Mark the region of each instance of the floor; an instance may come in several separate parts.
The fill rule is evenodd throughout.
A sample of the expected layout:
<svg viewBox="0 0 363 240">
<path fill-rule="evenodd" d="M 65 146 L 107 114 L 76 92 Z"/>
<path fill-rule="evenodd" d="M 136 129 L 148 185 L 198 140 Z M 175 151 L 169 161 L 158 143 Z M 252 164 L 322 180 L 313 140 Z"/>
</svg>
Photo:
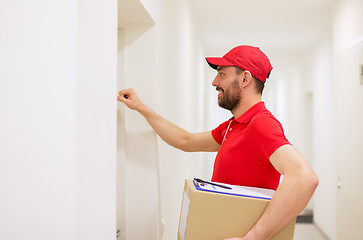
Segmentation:
<svg viewBox="0 0 363 240">
<path fill-rule="evenodd" d="M 308 223 L 297 223 L 295 227 L 295 229 L 294 240 L 328 240 L 314 224 Z"/>
</svg>

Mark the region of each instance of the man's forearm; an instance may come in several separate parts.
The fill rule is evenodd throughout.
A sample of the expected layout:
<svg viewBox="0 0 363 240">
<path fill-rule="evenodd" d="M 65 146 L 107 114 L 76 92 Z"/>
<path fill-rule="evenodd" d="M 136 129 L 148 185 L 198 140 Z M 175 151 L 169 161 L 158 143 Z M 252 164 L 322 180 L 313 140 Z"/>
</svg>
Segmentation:
<svg viewBox="0 0 363 240">
<path fill-rule="evenodd" d="M 285 177 L 270 202 L 263 215 L 251 231 L 247 234 L 245 239 L 255 239 L 253 240 L 262 239 L 270 239 L 282 230 L 287 225 L 304 209 L 314 192 L 317 185 L 317 179 L 315 175 L 308 176 L 303 178 Z"/>
<path fill-rule="evenodd" d="M 152 110 L 146 105 L 142 102 L 136 94 L 133 89 L 126 89 L 119 92 L 118 101 L 123 102 L 127 107 L 140 113 L 148 122 L 151 126 L 162 139 L 170 145 L 177 148 L 186 151 L 185 147 L 187 139 L 192 135 L 190 133 L 166 120 Z"/>
<path fill-rule="evenodd" d="M 198 133 L 191 133 L 179 127 L 165 119 L 152 110 L 140 100 L 136 94 L 133 89 L 127 89 L 119 91 L 118 101 L 122 102 L 130 109 L 138 111 L 147 120 L 150 125 L 163 140 L 170 145 L 181 150 L 186 151 L 218 151 L 220 145 L 216 142 L 212 136 L 210 131 Z"/>
<path fill-rule="evenodd" d="M 138 111 L 147 121 L 150 125 L 155 131 L 165 142 L 174 147 L 187 152 L 187 140 L 191 137 L 191 133 L 179 127 L 162 117 L 158 114 L 145 105 L 143 105 Z"/>
</svg>

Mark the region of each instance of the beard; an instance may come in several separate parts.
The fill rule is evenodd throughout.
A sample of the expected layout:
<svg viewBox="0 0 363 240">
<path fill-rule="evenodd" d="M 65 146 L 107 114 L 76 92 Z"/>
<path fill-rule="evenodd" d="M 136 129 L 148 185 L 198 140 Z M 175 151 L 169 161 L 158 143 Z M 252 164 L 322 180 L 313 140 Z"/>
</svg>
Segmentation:
<svg viewBox="0 0 363 240">
<path fill-rule="evenodd" d="M 241 89 L 240 90 L 238 79 L 237 79 L 225 90 L 219 87 L 217 87 L 217 90 L 222 90 L 222 94 L 220 98 L 218 100 L 218 105 L 223 108 L 231 111 L 237 107 L 239 105 L 240 101 L 240 97 Z"/>
</svg>

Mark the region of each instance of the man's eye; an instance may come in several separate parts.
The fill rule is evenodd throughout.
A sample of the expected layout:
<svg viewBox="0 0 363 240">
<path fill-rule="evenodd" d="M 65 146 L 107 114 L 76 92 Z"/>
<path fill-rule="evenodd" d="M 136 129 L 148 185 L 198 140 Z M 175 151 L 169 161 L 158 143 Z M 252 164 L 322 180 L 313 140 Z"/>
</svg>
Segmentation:
<svg viewBox="0 0 363 240">
<path fill-rule="evenodd" d="M 220 76 L 224 76 L 224 73 L 220 72 L 220 74 L 219 72 Z"/>
</svg>

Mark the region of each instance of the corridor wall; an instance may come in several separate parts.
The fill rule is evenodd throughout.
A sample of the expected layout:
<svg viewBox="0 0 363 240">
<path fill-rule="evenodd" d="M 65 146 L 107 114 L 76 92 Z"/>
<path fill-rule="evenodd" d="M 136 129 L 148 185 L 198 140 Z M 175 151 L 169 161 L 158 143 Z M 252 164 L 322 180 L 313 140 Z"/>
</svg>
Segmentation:
<svg viewBox="0 0 363 240">
<path fill-rule="evenodd" d="M 205 86 L 201 83 L 199 66 L 205 64 L 204 60 L 201 56 L 197 64 L 195 59 L 201 55 L 196 46 L 191 13 L 188 2 L 184 1 L 150 0 L 140 2 L 145 10 L 152 20 L 152 24 L 132 23 L 125 23 L 121 34 L 124 40 L 121 54 L 123 65 L 118 67 L 125 72 L 119 78 L 119 88 L 134 88 L 144 103 L 170 121 L 190 131 L 202 131 L 204 126 L 203 117 L 204 110 L 202 90 Z M 126 239 L 174 239 L 177 234 L 184 179 L 197 176 L 206 177 L 205 165 L 209 163 L 209 159 L 205 154 L 197 153 L 184 153 L 169 146 L 156 136 L 154 132 L 141 115 L 120 106 L 118 111 L 119 117 L 118 128 L 119 142 L 119 162 L 123 159 L 125 186 L 124 193 L 120 193 L 120 197 L 124 196 L 124 210 L 126 214 L 125 219 L 119 218 L 125 225 Z M 122 137 L 122 129 L 127 133 Z M 137 209 L 142 200 L 143 206 Z M 138 154 L 131 156 L 130 151 Z M 159 221 L 154 222 L 157 216 Z"/>
<path fill-rule="evenodd" d="M 32 1 L 11 1 L 5 0 L 0 2 L 0 100 L 1 115 L 0 120 L 0 238 L 9 240 L 28 239 L 46 240 L 115 239 L 116 235 L 115 211 L 116 183 L 115 171 L 116 163 L 116 104 L 115 100 L 116 86 L 117 18 L 117 0 L 73 1 L 69 0 L 61 1 L 46 0 Z"/>
<path fill-rule="evenodd" d="M 360 160 L 363 156 L 360 145 L 362 141 L 363 95 L 360 79 L 363 51 L 363 28 L 362 24 L 363 6 L 361 1 L 341 0 L 334 3 L 327 11 L 331 11 L 331 28 L 325 33 L 325 37 L 321 39 L 292 61 L 292 65 L 297 66 L 300 77 L 298 85 L 302 86 L 301 90 L 306 93 L 311 93 L 312 99 L 312 164 L 319 177 L 320 182 L 313 199 L 313 205 L 314 221 L 329 239 L 360 239 L 363 235 L 360 227 L 363 208 L 359 205 L 363 201 L 363 196 L 355 187 L 363 184 L 363 179 L 358 169 L 362 169 L 362 164 Z M 287 134 L 291 134 L 291 115 L 297 112 L 289 111 L 282 115 L 282 120 L 287 120 Z M 304 104 L 299 107 L 303 111 Z M 283 106 L 283 111 L 288 110 Z M 305 129 L 298 130 L 295 126 L 297 132 Z"/>
<path fill-rule="evenodd" d="M 363 2 L 358 0 L 342 0 L 338 1 L 334 9 L 333 22 L 333 45 L 334 51 L 333 90 L 334 96 L 333 100 L 334 108 L 334 153 L 337 169 L 337 239 L 359 239 L 363 238 L 362 220 L 363 208 L 361 204 L 363 201 L 363 193 L 358 190 L 363 184 L 363 175 L 360 173 L 363 168 L 363 150 L 362 146 L 363 138 L 363 86 L 359 76 L 362 74 L 363 54 Z"/>
<path fill-rule="evenodd" d="M 160 220 L 159 213 L 159 183 L 158 160 L 157 141 L 156 134 L 143 118 L 137 113 L 126 109 L 120 103 L 118 106 L 118 128 L 117 132 L 118 138 L 118 164 L 117 173 L 119 178 L 117 190 L 118 194 L 117 202 L 118 208 L 117 219 L 118 217 L 118 229 L 120 233 L 119 239 L 135 240 L 140 239 L 160 239 L 159 224 Z M 151 24 L 126 24 L 124 28 L 119 30 L 119 73 L 118 86 L 119 90 L 133 87 L 140 97 L 144 101 L 151 107 L 155 107 L 154 82 L 154 57 L 155 57 L 153 45 L 155 40 L 154 31 Z"/>
</svg>

